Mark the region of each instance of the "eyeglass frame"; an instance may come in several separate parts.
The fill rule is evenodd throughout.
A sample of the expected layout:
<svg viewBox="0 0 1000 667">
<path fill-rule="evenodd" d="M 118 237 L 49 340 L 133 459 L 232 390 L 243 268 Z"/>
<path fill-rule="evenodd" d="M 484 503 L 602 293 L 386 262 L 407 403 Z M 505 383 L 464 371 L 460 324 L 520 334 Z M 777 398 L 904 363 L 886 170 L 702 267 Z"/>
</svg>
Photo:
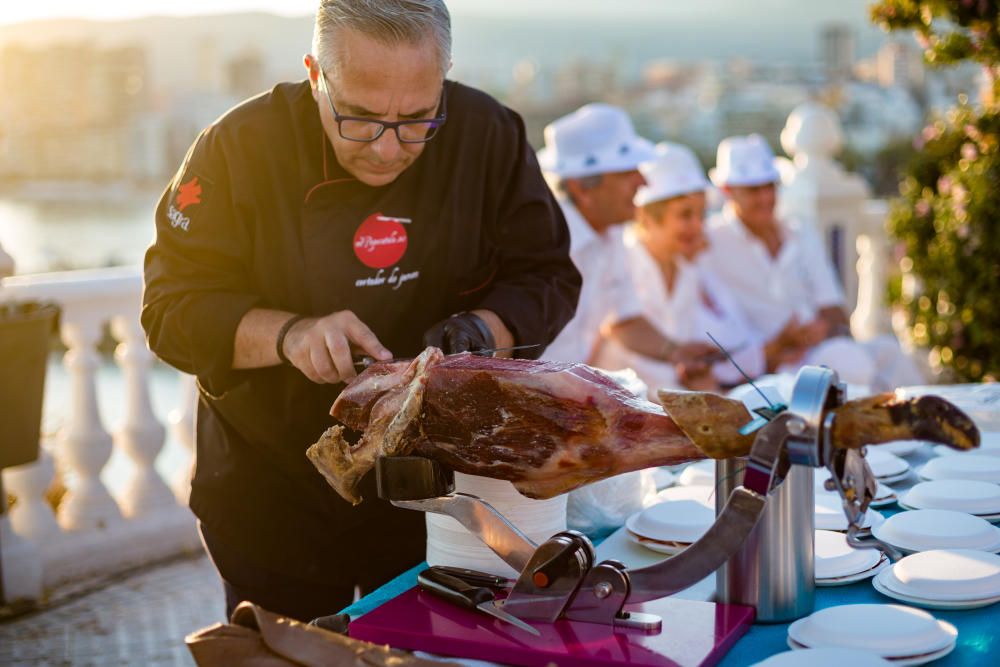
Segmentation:
<svg viewBox="0 0 1000 667">
<path fill-rule="evenodd" d="M 331 97 L 327 78 L 321 65 L 317 64 L 322 87 L 337 126 L 339 136 L 346 140 L 361 143 L 373 143 L 382 137 L 387 129 L 393 129 L 399 143 L 415 145 L 429 142 L 437 135 L 437 131 L 444 125 L 447 119 L 446 101 L 447 86 L 443 84 L 439 104 L 440 114 L 434 118 L 416 119 L 410 119 L 398 121 L 385 121 L 364 117 L 341 115 L 336 109 Z M 371 139 L 359 139 L 345 136 L 342 127 L 343 121 L 351 121 L 371 123 L 380 126 L 379 131 Z M 402 138 L 399 132 L 399 127 L 409 125 L 423 124 L 434 123 L 434 133 L 430 137 L 420 140 L 407 140 Z"/>
</svg>

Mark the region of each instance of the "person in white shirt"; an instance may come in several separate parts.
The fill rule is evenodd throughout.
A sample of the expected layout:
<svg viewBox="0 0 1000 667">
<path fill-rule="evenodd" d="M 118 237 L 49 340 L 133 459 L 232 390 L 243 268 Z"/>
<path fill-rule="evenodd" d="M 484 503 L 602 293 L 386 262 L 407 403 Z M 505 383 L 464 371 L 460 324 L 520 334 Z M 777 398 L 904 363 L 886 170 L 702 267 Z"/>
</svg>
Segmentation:
<svg viewBox="0 0 1000 667">
<path fill-rule="evenodd" d="M 652 144 L 636 134 L 628 115 L 621 109 L 605 104 L 589 104 L 545 127 L 545 147 L 538 152 L 538 161 L 554 188 L 570 229 L 572 259 L 584 278 L 576 315 L 545 352 L 542 358 L 558 361 L 592 363 L 602 334 L 618 342 L 627 349 L 676 365 L 682 374 L 693 376 L 706 373 L 707 366 L 701 359 L 716 352 L 712 346 L 702 343 L 679 344 L 666 337 L 642 315 L 642 307 L 634 292 L 622 241 L 620 225 L 633 217 L 632 197 L 644 180 L 637 168 L 640 163 L 655 156 Z"/>
<path fill-rule="evenodd" d="M 893 337 L 882 337 L 859 345 L 851 336 L 843 293 L 831 263 L 814 228 L 794 220 L 779 220 L 776 214 L 776 184 L 780 178 L 773 153 L 764 138 L 757 134 L 726 138 L 718 147 L 716 167 L 709 172 L 711 180 L 728 198 L 723 210 L 708 222 L 709 247 L 703 260 L 727 285 L 736 296 L 755 329 L 767 339 L 784 332 L 787 343 L 778 364 L 779 370 L 793 371 L 801 364 L 825 365 L 837 370 L 842 381 L 875 389 L 922 382 L 918 371 L 902 353 Z"/>
<path fill-rule="evenodd" d="M 704 232 L 707 181 L 700 163 L 691 150 L 679 144 L 663 143 L 657 146 L 657 159 L 639 166 L 647 184 L 639 188 L 634 200 L 636 207 L 636 224 L 625 230 L 625 245 L 635 292 L 643 306 L 644 315 L 668 338 L 678 341 L 710 341 L 713 336 L 751 378 L 759 376 L 773 365 L 786 342 L 780 333 L 767 342 L 751 324 L 731 291 L 699 258 L 706 247 Z M 671 365 L 634 353 L 613 340 L 606 340 L 597 357 L 598 366 L 618 367 L 622 365 L 632 368 L 654 393 L 657 388 L 679 388 L 714 390 L 742 383 L 744 379 L 739 370 L 720 354 L 710 373 L 694 382 L 679 378 Z"/>
</svg>

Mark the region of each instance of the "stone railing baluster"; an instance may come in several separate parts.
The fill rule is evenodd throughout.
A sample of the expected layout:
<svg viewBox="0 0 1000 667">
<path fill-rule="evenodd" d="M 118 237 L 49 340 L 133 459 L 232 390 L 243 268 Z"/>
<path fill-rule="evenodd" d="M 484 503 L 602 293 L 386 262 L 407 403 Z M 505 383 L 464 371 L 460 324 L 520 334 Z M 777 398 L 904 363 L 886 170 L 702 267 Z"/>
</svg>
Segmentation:
<svg viewBox="0 0 1000 667">
<path fill-rule="evenodd" d="M 191 375 L 182 374 L 179 394 L 180 400 L 179 407 L 171 412 L 168 419 L 173 435 L 191 455 L 188 464 L 180 467 L 172 484 L 175 496 L 180 504 L 187 505 L 190 494 L 192 463 L 195 452 L 195 421 L 197 409 L 198 393 L 195 377 Z"/>
<path fill-rule="evenodd" d="M 3 488 L 17 499 L 9 514 L 12 527 L 15 532 L 37 544 L 42 544 L 47 540 L 62 533 L 55 515 L 46 498 L 46 493 L 55 476 L 55 468 L 52 457 L 46 449 L 42 447 L 38 461 L 3 470 Z"/>
<path fill-rule="evenodd" d="M 96 349 L 102 334 L 102 318 L 94 312 L 76 312 L 69 306 L 63 313 L 62 337 L 69 349 L 63 358 L 72 383 L 71 404 L 68 422 L 58 435 L 59 446 L 57 454 L 67 474 L 67 493 L 58 511 L 59 524 L 68 530 L 100 529 L 122 518 L 119 509 L 99 475 L 112 454 L 112 438 L 103 425 L 97 404 L 96 385 L 96 373 L 100 360 Z"/>
<path fill-rule="evenodd" d="M 135 464 L 135 468 L 119 500 L 121 510 L 126 517 L 138 516 L 175 504 L 174 496 L 155 468 L 154 463 L 164 444 L 165 429 L 153 412 L 149 389 L 149 370 L 154 358 L 146 344 L 136 307 L 135 313 L 130 308 L 127 314 L 117 316 L 112 319 L 112 333 L 120 343 L 116 349 L 115 358 L 124 375 L 125 383 L 125 418 L 120 430 L 115 435 L 115 442 Z"/>
</svg>

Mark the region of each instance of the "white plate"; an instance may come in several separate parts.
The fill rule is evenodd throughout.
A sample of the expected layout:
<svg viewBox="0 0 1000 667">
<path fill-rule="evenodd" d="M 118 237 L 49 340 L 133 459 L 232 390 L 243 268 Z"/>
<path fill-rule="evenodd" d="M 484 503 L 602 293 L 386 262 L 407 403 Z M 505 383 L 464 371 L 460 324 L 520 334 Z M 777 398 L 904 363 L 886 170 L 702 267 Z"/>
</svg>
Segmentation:
<svg viewBox="0 0 1000 667">
<path fill-rule="evenodd" d="M 872 586 L 878 592 L 890 598 L 916 606 L 929 609 L 948 610 L 964 610 L 984 607 L 1000 602 L 1000 596 L 978 600 L 958 601 L 947 601 L 926 599 L 897 592 L 884 580 L 891 572 L 891 568 L 885 568 L 872 579 Z"/>
<path fill-rule="evenodd" d="M 788 629 L 788 638 L 804 647 L 817 648 L 853 648 L 867 650 L 886 658 L 904 658 L 922 655 L 943 650 L 956 641 L 957 631 L 953 625 L 936 619 L 931 614 L 914 608 L 897 605 L 865 604 L 855 604 L 825 608 L 791 624 Z"/>
<path fill-rule="evenodd" d="M 891 574 L 882 581 L 896 592 L 929 600 L 952 601 L 976 600 L 1000 596 L 1000 556 L 976 550 L 931 550 L 907 556 L 893 565 Z"/>
<path fill-rule="evenodd" d="M 683 486 L 715 486 L 715 460 L 703 460 L 688 465 L 680 474 L 677 479 L 676 484 Z"/>
<path fill-rule="evenodd" d="M 891 564 L 891 561 L 882 553 L 880 560 L 874 567 L 859 573 L 848 576 L 823 579 L 816 578 L 815 582 L 818 587 L 833 587 L 846 585 L 864 580 L 872 577 L 876 575 Z"/>
<path fill-rule="evenodd" d="M 929 653 L 912 656 L 897 657 L 893 657 L 885 659 L 891 664 L 903 667 L 922 665 L 935 661 L 950 654 L 954 649 L 957 644 L 957 638 L 956 641 L 947 646 L 943 649 Z M 794 650 L 812 650 L 807 647 L 800 644 L 788 637 L 786 644 Z"/>
<path fill-rule="evenodd" d="M 912 469 L 908 469 L 894 476 L 881 477 L 877 477 L 877 480 L 881 483 L 887 485 L 892 485 L 909 480 L 913 471 Z"/>
<path fill-rule="evenodd" d="M 643 537 L 634 533 L 626 528 L 625 533 L 628 539 L 634 543 L 641 546 L 658 553 L 670 555 L 676 555 L 688 547 L 691 543 L 669 542 L 663 542 Z"/>
<path fill-rule="evenodd" d="M 879 525 L 873 526 L 872 533 L 878 539 L 909 552 L 916 552 L 937 549 L 973 549 L 992 552 L 1000 551 L 1000 529 L 981 518 L 966 513 L 943 510 L 915 510 L 897 513 Z"/>
<path fill-rule="evenodd" d="M 911 469 L 908 462 L 898 456 L 877 447 L 872 447 L 867 449 L 865 458 L 874 475 L 879 478 L 894 477 L 907 472 Z"/>
<path fill-rule="evenodd" d="M 711 487 L 699 486 L 695 487 L 672 487 L 661 492 L 656 496 L 661 501 L 629 517 L 625 523 L 626 528 L 637 536 L 661 542 L 674 542 L 691 543 L 698 540 L 715 522 L 715 511 Z"/>
<path fill-rule="evenodd" d="M 873 445 L 869 445 L 869 453 L 875 449 L 891 453 L 899 457 L 907 457 L 915 453 L 926 445 L 934 444 L 927 441 L 921 440 L 899 440 Z"/>
<path fill-rule="evenodd" d="M 920 476 L 925 479 L 933 481 L 943 479 L 974 480 L 1000 484 L 1000 458 L 993 456 L 986 456 L 979 454 L 967 454 L 960 456 L 947 456 L 931 459 L 920 471 Z"/>
<path fill-rule="evenodd" d="M 992 483 L 972 480 L 961 480 L 946 479 L 942 480 L 922 482 L 915 485 L 900 498 L 900 504 L 917 509 L 939 509 L 965 512 L 977 515 L 1000 514 L 1000 486 Z"/>
<path fill-rule="evenodd" d="M 854 667 L 887 667 L 893 664 L 869 652 L 855 649 L 827 648 L 818 649 L 800 649 L 782 653 L 769 657 L 751 667 L 843 667 L 847 665 Z"/>
<path fill-rule="evenodd" d="M 974 516 L 981 518 L 991 523 L 995 524 L 1000 523 L 1000 513 L 996 514 L 979 514 L 969 513 Z M 903 509 L 912 511 L 926 508 L 923 508 L 911 506 L 901 501 L 897 501 L 898 506 Z"/>
<path fill-rule="evenodd" d="M 822 530 L 815 530 L 815 575 L 817 579 L 833 579 L 855 575 L 875 567 L 882 558 L 882 553 L 876 549 L 854 549 L 847 542 L 847 538 L 844 533 Z"/>
<path fill-rule="evenodd" d="M 876 497 L 870 503 L 870 507 L 883 507 L 897 502 L 897 497 L 895 491 L 881 482 L 878 482 L 876 493 Z M 831 478 L 829 471 L 825 468 L 817 468 L 814 472 L 814 489 L 816 494 L 821 495 L 828 495 L 839 496 L 839 492 L 835 490 L 827 490 L 824 483 Z"/>
<path fill-rule="evenodd" d="M 844 511 L 840 497 L 836 494 L 815 494 L 815 529 L 824 530 L 847 531 L 848 521 Z M 878 512 L 869 508 L 862 523 L 862 528 L 870 528 L 882 522 L 885 518 Z"/>
</svg>

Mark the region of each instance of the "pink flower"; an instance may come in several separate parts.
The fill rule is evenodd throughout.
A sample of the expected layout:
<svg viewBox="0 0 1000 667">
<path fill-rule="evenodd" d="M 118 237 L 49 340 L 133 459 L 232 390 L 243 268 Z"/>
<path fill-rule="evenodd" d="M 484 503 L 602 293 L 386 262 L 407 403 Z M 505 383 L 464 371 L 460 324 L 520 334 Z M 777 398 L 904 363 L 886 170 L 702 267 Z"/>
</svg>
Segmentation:
<svg viewBox="0 0 1000 667">
<path fill-rule="evenodd" d="M 977 147 L 972 143 L 966 142 L 961 148 L 961 154 L 962 158 L 971 162 L 978 158 L 979 155 Z"/>
<path fill-rule="evenodd" d="M 914 211 L 918 217 L 923 217 L 927 216 L 930 212 L 930 203 L 923 199 L 919 199 L 916 203 L 914 207 Z"/>
<path fill-rule="evenodd" d="M 953 183 L 951 178 L 948 176 L 943 176 L 938 179 L 937 186 L 938 192 L 942 195 L 946 195 L 950 192 Z"/>
<path fill-rule="evenodd" d="M 964 240 L 968 238 L 970 233 L 970 225 L 966 223 L 959 226 L 956 230 L 956 234 L 959 239 Z"/>
</svg>

